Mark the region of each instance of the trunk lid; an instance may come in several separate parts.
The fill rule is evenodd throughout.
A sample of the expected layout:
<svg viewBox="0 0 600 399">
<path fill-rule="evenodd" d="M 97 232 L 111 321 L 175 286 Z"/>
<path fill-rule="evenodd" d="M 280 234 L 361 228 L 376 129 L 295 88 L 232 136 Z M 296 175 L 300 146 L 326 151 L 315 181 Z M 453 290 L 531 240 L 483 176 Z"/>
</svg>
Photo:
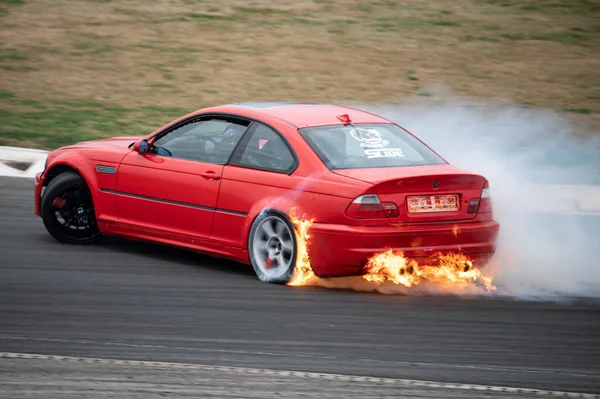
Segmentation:
<svg viewBox="0 0 600 399">
<path fill-rule="evenodd" d="M 344 176 L 372 184 L 365 194 L 377 194 L 382 203 L 389 202 L 395 203 L 399 211 L 399 217 L 387 219 L 391 222 L 416 223 L 421 222 L 454 221 L 473 219 L 477 213 L 467 213 L 468 205 L 471 198 L 479 198 L 487 181 L 483 176 L 463 171 L 451 165 L 432 165 L 426 166 L 383 168 L 333 170 L 332 172 Z M 448 210 L 452 205 L 453 194 L 457 196 L 456 210 Z M 437 204 L 437 211 L 430 210 L 431 204 Z M 409 211 L 409 197 L 412 206 Z"/>
</svg>

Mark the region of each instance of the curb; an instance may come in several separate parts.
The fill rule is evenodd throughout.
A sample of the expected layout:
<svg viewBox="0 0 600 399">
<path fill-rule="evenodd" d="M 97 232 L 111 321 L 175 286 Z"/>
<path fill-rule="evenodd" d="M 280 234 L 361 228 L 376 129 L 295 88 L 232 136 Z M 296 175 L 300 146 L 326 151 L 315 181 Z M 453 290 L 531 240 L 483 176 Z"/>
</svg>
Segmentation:
<svg viewBox="0 0 600 399">
<path fill-rule="evenodd" d="M 24 148 L 4 146 L 0 146 L 0 176 L 22 177 L 29 178 L 35 177 L 35 174 L 43 170 L 48 151 Z"/>
</svg>

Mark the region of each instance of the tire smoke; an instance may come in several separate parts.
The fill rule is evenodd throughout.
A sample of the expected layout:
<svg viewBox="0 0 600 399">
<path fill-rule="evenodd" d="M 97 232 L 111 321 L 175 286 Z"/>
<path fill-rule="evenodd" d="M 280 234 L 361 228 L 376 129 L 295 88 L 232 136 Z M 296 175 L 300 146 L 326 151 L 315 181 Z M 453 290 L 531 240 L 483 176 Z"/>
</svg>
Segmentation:
<svg viewBox="0 0 600 399">
<path fill-rule="evenodd" d="M 438 100 L 415 98 L 393 105 L 379 106 L 356 104 L 352 106 L 376 113 L 396 122 L 420 138 L 449 162 L 465 170 L 484 175 L 490 182 L 495 219 L 502 223 L 498 251 L 489 266 L 499 293 L 521 298 L 538 299 L 564 297 L 600 297 L 600 140 L 595 136 L 584 137 L 576 134 L 574 126 L 562 115 L 554 111 L 524 107 L 503 103 L 482 103 L 456 98 Z"/>
</svg>

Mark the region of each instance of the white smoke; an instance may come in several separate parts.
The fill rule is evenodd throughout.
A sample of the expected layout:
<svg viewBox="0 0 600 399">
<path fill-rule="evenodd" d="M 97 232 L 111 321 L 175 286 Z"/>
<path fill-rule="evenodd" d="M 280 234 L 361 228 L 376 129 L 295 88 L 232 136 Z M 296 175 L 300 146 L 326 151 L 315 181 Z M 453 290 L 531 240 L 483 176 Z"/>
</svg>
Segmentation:
<svg viewBox="0 0 600 399">
<path fill-rule="evenodd" d="M 581 139 L 564 116 L 553 111 L 528 108 L 502 103 L 483 104 L 466 100 L 447 97 L 441 100 L 417 98 L 386 106 L 376 106 L 360 104 L 355 107 L 374 112 L 398 123 L 423 140 L 451 163 L 463 169 L 484 175 L 490 182 L 496 220 L 502 224 L 498 251 L 490 267 L 494 269 L 494 283 L 501 294 L 532 298 L 563 297 L 600 297 L 600 200 L 600 141 L 596 138 Z M 599 216 L 576 216 L 582 209 L 587 212 L 596 211 Z M 582 185 L 597 185 L 581 189 L 583 194 L 576 194 Z"/>
</svg>

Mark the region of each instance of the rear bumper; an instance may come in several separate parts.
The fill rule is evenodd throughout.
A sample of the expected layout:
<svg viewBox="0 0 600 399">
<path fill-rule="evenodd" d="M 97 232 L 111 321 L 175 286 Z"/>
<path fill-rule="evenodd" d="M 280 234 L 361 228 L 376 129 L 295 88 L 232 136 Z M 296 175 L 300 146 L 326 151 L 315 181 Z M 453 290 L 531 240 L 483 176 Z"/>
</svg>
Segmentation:
<svg viewBox="0 0 600 399">
<path fill-rule="evenodd" d="M 499 226 L 498 222 L 493 221 L 452 224 L 409 225 L 388 227 L 358 227 L 352 226 L 314 223 L 310 229 L 309 253 L 313 270 L 318 276 L 327 277 L 363 274 L 366 262 L 372 255 L 389 250 L 403 251 L 406 257 L 424 264 L 434 253 L 464 253 L 473 261 L 476 267 L 482 267 L 495 252 Z"/>
<path fill-rule="evenodd" d="M 35 175 L 34 196 L 34 214 L 41 216 L 40 206 L 41 200 L 41 193 L 44 179 L 43 178 L 42 172 L 40 172 Z"/>
</svg>

